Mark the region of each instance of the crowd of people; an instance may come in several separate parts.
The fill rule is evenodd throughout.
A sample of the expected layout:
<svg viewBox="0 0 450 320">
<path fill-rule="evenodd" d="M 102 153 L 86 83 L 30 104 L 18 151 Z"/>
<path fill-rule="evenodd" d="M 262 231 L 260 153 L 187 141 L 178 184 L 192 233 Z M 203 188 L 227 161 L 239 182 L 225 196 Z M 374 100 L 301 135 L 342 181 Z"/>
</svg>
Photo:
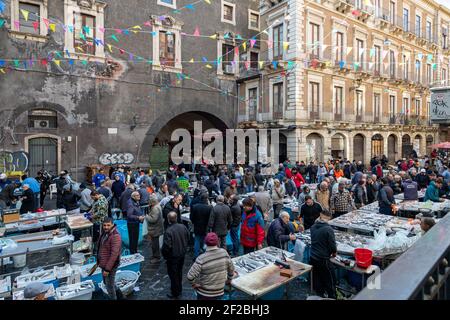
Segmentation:
<svg viewBox="0 0 450 320">
<path fill-rule="evenodd" d="M 337 251 L 333 231 L 327 221 L 377 201 L 380 214 L 396 215 L 395 195 L 403 193 L 405 200 L 418 200 L 419 189 L 425 191 L 425 201 L 443 201 L 450 193 L 449 158 L 436 156 L 398 160 L 395 166 L 389 166 L 386 156 L 372 158 L 368 167 L 360 161 L 334 160 L 307 164 L 303 161 L 292 163 L 288 160 L 280 164 L 276 174 L 263 175 L 261 166 L 225 165 L 197 165 L 189 174 L 184 165 L 170 167 L 166 173 L 144 169 L 130 170 L 121 165 L 107 174 L 101 169 L 87 182 L 80 184 L 78 190 L 67 171 L 62 171 L 58 177 L 51 178 L 42 170 L 35 179 L 24 175 L 20 181 L 9 181 L 4 173 L 0 177 L 0 208 L 11 208 L 20 200 L 20 213 L 41 210 L 50 183 L 55 183 L 57 192 L 56 208 L 63 208 L 72 213 L 82 213 L 94 223 L 94 240 L 99 263 L 110 298 L 115 299 L 114 278 L 120 260 L 121 240 L 113 219 L 123 218 L 127 220 L 130 253 L 138 253 L 139 225 L 146 223 L 151 253 L 150 263 L 157 264 L 165 259 L 171 284 L 170 298 L 175 299 L 181 296 L 185 258 L 192 239 L 194 262 L 187 275 L 199 299 L 219 299 L 224 293 L 224 286 L 232 280 L 235 271 L 230 258 L 269 246 L 287 249 L 288 242 L 297 240 L 294 233 L 310 229 L 312 244 L 310 261 L 314 269 L 314 289 L 319 296 L 335 297 L 330 259 Z M 291 214 L 282 209 L 286 198 L 297 201 L 298 209 Z M 193 237 L 180 216 L 185 211 L 189 211 L 193 232 Z M 434 224 L 428 220 L 422 225 L 425 232 Z M 227 234 L 231 237 L 231 245 L 227 246 Z M 314 193 L 311 189 L 311 184 L 318 184 Z M 20 187 L 22 191 L 18 196 L 15 190 Z M 159 240 L 163 236 L 162 247 Z"/>
</svg>

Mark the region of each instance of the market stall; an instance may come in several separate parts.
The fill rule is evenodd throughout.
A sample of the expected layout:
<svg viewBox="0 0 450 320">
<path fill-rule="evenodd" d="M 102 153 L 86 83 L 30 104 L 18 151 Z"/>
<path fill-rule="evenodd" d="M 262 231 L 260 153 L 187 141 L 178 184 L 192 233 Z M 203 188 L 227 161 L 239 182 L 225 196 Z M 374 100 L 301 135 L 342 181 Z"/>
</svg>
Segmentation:
<svg viewBox="0 0 450 320">
<path fill-rule="evenodd" d="M 437 218 L 441 218 L 447 214 L 450 210 L 450 200 L 446 200 L 443 202 L 430 202 L 432 201 L 422 202 L 416 201 L 404 201 L 398 204 L 399 213 L 397 214 L 402 217 L 415 218 L 418 214 L 422 214 L 422 216 L 428 216 Z"/>
<path fill-rule="evenodd" d="M 65 216 L 69 215 L 65 209 L 55 209 L 57 210 L 52 210 L 40 212 L 22 214 L 17 221 L 13 221 L 4 223 L 4 234 L 8 234 L 20 232 L 27 232 L 33 230 L 40 229 L 44 227 L 56 226 L 60 226 L 63 222 Z"/>
<path fill-rule="evenodd" d="M 233 279 L 231 285 L 236 289 L 248 295 L 253 299 L 259 299 L 278 289 L 287 289 L 288 283 L 295 279 L 312 270 L 312 266 L 293 260 L 294 254 L 288 252 L 274 247 L 268 247 L 263 249 L 232 259 L 235 269 L 238 274 L 237 278 Z M 284 260 L 291 269 L 282 269 L 275 262 Z M 279 272 L 283 270 L 290 270 L 289 276 L 283 275 Z"/>
</svg>

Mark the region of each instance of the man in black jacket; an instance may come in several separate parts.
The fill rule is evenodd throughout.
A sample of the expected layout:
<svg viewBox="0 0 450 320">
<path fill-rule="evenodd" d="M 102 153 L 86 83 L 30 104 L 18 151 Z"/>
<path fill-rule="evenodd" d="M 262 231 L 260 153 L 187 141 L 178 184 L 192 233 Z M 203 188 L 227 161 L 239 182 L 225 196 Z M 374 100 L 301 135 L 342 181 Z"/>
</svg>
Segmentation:
<svg viewBox="0 0 450 320">
<path fill-rule="evenodd" d="M 309 176 L 309 183 L 316 183 L 316 179 L 318 170 L 318 166 L 312 161 L 311 161 L 309 166 L 307 168 L 307 172 Z"/>
<path fill-rule="evenodd" d="M 417 182 L 419 189 L 426 189 L 428 186 L 430 182 L 429 176 L 427 174 L 425 169 L 421 169 L 420 173 L 416 176 L 416 180 L 415 181 Z"/>
<path fill-rule="evenodd" d="M 300 211 L 300 216 L 302 219 L 305 230 L 309 229 L 313 225 L 317 218 L 319 218 L 320 214 L 323 210 L 320 204 L 314 201 L 311 196 L 306 196 L 305 199 L 305 203 L 301 206 Z"/>
<path fill-rule="evenodd" d="M 166 259 L 168 275 L 171 281 L 171 294 L 167 294 L 167 297 L 171 299 L 178 299 L 182 292 L 183 266 L 190 235 L 188 229 L 183 224 L 177 223 L 177 213 L 171 211 L 167 216 L 169 226 L 166 230 L 163 243 L 162 252 L 163 257 Z"/>
<path fill-rule="evenodd" d="M 202 193 L 200 196 L 200 202 L 196 204 L 192 207 L 190 215 L 190 219 L 194 227 L 195 240 L 194 241 L 194 261 L 199 256 L 201 251 L 203 251 L 204 243 L 204 239 L 207 233 L 208 225 L 212 208 L 208 200 L 208 193 Z"/>
<path fill-rule="evenodd" d="M 288 225 L 290 218 L 289 212 L 282 211 L 278 218 L 274 219 L 270 225 L 267 235 L 267 245 L 276 247 L 281 249 L 285 249 L 285 245 L 289 240 L 296 241 L 296 236 L 291 233 Z"/>
<path fill-rule="evenodd" d="M 329 211 L 325 210 L 321 212 L 320 217 L 311 228 L 311 242 L 310 263 L 313 267 L 313 283 L 314 289 L 319 296 L 325 297 L 325 292 L 329 298 L 336 299 L 336 284 L 334 268 L 330 260 L 331 257 L 335 257 L 337 252 L 337 248 L 334 231 L 328 222 L 332 218 L 332 214 Z"/>
<path fill-rule="evenodd" d="M 232 217 L 230 208 L 224 203 L 224 196 L 220 195 L 216 198 L 217 204 L 213 209 L 210 216 L 208 228 L 213 232 L 217 234 L 220 240 L 220 247 L 226 250 L 227 249 L 226 242 L 226 237 L 231 227 L 232 223 Z"/>
<path fill-rule="evenodd" d="M 234 256 L 238 256 L 240 246 L 240 242 L 239 235 L 238 236 L 241 221 L 242 217 L 242 208 L 240 204 L 239 203 L 239 196 L 234 194 L 233 194 L 230 199 L 230 207 L 232 218 L 232 222 L 230 231 L 230 235 L 232 243 L 232 255 Z"/>
<path fill-rule="evenodd" d="M 177 222 L 181 224 L 181 215 L 180 206 L 184 197 L 180 194 L 175 194 L 173 198 L 165 205 L 163 209 L 164 229 L 167 229 L 169 225 L 168 220 L 168 214 L 171 212 L 175 212 L 177 215 Z"/>
</svg>

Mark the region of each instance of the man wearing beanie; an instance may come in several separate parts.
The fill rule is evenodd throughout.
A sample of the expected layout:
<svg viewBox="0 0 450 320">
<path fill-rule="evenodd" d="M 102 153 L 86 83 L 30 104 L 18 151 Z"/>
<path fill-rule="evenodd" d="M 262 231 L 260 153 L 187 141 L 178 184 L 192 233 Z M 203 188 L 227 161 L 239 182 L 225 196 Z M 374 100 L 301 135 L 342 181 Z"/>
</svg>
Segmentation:
<svg viewBox="0 0 450 320">
<path fill-rule="evenodd" d="M 220 300 L 224 293 L 224 286 L 230 283 L 234 275 L 234 266 L 226 250 L 218 247 L 219 243 L 219 237 L 213 232 L 207 234 L 205 238 L 206 252 L 198 257 L 190 269 L 187 275 L 188 280 L 196 291 L 198 300 Z"/>
</svg>

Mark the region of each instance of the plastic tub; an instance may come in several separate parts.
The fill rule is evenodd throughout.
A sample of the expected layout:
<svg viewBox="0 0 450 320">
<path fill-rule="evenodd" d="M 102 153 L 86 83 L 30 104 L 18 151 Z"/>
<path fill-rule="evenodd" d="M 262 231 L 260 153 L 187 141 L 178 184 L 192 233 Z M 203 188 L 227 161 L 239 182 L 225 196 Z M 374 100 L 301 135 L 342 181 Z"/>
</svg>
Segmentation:
<svg viewBox="0 0 450 320">
<path fill-rule="evenodd" d="M 82 253 L 73 253 L 70 258 L 70 265 L 75 265 L 82 266 L 84 264 L 85 260 L 85 255 Z"/>
<path fill-rule="evenodd" d="M 129 248 L 129 238 L 128 234 L 127 221 L 125 220 L 115 220 L 115 223 L 117 227 L 117 229 L 121 236 L 123 245 L 128 248 Z M 142 224 L 139 225 L 139 230 L 138 245 L 141 245 L 143 241 Z"/>
<path fill-rule="evenodd" d="M 56 299 L 59 300 L 91 300 L 92 298 L 92 294 L 95 289 L 94 283 L 90 280 L 86 281 L 79 283 L 65 286 L 57 288 L 56 291 Z M 83 284 L 84 288 L 79 290 L 79 292 L 75 292 L 71 294 L 64 296 L 63 297 L 62 292 L 67 290 L 80 288 L 81 284 L 82 286 Z"/>
<path fill-rule="evenodd" d="M 372 265 L 373 253 L 371 250 L 362 248 L 358 248 L 354 250 L 354 254 L 357 266 L 365 269 Z"/>
<path fill-rule="evenodd" d="M 27 255 L 25 254 L 23 255 L 19 255 L 12 257 L 14 264 L 14 268 L 21 268 L 25 267 L 27 258 Z"/>
<path fill-rule="evenodd" d="M 115 281 L 116 285 L 120 290 L 124 296 L 128 296 L 132 293 L 141 274 L 140 272 L 136 272 L 125 270 L 121 270 L 116 273 Z M 125 286 L 121 287 L 118 286 L 118 284 L 122 279 L 126 279 L 131 281 L 130 283 Z M 103 281 L 99 284 L 99 286 L 106 295 L 107 291 Z"/>
</svg>

